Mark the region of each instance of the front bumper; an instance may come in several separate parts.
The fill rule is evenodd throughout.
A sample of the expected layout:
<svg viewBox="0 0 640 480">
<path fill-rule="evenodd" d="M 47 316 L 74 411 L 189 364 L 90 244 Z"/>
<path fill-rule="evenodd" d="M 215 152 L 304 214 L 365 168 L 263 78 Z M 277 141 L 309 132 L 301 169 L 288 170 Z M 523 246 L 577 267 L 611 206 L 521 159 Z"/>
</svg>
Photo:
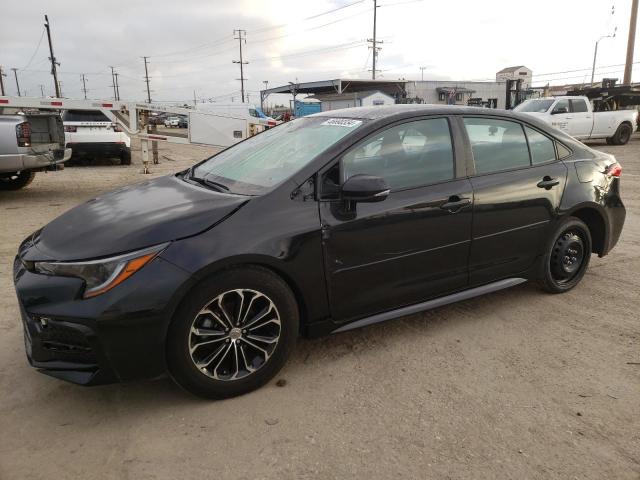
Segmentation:
<svg viewBox="0 0 640 480">
<path fill-rule="evenodd" d="M 72 156 L 72 150 L 69 148 L 52 150 L 45 153 L 37 154 L 24 154 L 22 153 L 6 155 L 0 155 L 0 172 L 13 172 L 25 170 L 34 170 L 43 169 L 66 162 Z"/>
<path fill-rule="evenodd" d="M 29 363 L 43 373 L 78 384 L 92 385 L 159 376 L 165 371 L 165 339 L 168 326 L 178 298 L 177 293 L 188 278 L 188 274 L 166 261 L 158 257 L 120 285 L 102 295 L 88 299 L 82 299 L 83 281 L 77 278 L 45 276 L 28 271 L 17 256 L 14 265 L 14 279 L 24 329 L 25 347 Z"/>
</svg>

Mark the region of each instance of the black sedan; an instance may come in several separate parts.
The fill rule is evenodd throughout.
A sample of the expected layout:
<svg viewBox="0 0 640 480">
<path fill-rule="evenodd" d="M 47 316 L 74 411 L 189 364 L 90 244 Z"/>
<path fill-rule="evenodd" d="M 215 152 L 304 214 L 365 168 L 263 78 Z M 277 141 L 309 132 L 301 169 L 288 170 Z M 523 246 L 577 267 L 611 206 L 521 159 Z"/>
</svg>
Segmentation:
<svg viewBox="0 0 640 480">
<path fill-rule="evenodd" d="M 567 292 L 582 280 L 592 252 L 603 257 L 616 245 L 626 216 L 619 192 L 621 168 L 612 156 L 591 149 L 527 115 L 472 108 L 398 105 L 333 111 L 294 120 L 250 138 L 182 172 L 116 190 L 75 207 L 27 238 L 21 245 L 13 268 L 29 362 L 44 373 L 79 384 L 95 384 L 157 376 L 166 371 L 186 390 L 210 398 L 230 397 L 255 389 L 273 377 L 285 363 L 299 335 L 315 336 L 348 330 L 480 295 L 532 280 L 551 293 Z"/>
</svg>

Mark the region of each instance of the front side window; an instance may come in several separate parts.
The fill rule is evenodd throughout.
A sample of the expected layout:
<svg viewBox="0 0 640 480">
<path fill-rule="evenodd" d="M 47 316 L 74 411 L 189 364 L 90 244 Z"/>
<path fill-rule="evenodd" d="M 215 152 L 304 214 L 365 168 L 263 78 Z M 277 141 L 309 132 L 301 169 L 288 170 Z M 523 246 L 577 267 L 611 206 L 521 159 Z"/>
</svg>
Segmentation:
<svg viewBox="0 0 640 480">
<path fill-rule="evenodd" d="M 519 112 L 546 113 L 551 106 L 555 101 L 552 99 L 534 99 L 532 100 L 528 100 L 515 107 L 513 110 Z"/>
<path fill-rule="evenodd" d="M 363 124 L 362 120 L 342 118 L 313 117 L 293 120 L 254 136 L 225 150 L 196 166 L 192 173 L 193 178 L 214 182 L 221 185 L 232 193 L 255 195 L 261 194 L 295 174 L 320 154 L 357 129 Z"/>
<path fill-rule="evenodd" d="M 561 111 L 568 112 L 570 111 L 569 101 L 565 99 L 558 101 L 553 110 L 552 113 L 560 113 Z"/>
<path fill-rule="evenodd" d="M 491 118 L 465 117 L 464 123 L 471 144 L 474 160 L 476 173 L 481 174 L 522 167 L 530 165 L 529 153 L 526 138 L 522 127 L 519 123 Z"/>
<path fill-rule="evenodd" d="M 342 159 L 342 182 L 356 174 L 367 174 L 384 178 L 392 190 L 398 190 L 454 179 L 454 156 L 448 120 L 444 118 L 436 118 L 405 123 L 384 130 L 375 134 L 345 154 Z"/>
<path fill-rule="evenodd" d="M 570 102 L 572 107 L 571 111 L 575 113 L 581 113 L 588 112 L 588 107 L 587 109 L 586 101 L 582 99 L 571 99 Z"/>
<path fill-rule="evenodd" d="M 533 165 L 556 160 L 556 155 L 553 141 L 549 138 L 541 133 L 529 127 L 525 127 L 526 134 L 531 154 L 531 158 Z"/>
</svg>

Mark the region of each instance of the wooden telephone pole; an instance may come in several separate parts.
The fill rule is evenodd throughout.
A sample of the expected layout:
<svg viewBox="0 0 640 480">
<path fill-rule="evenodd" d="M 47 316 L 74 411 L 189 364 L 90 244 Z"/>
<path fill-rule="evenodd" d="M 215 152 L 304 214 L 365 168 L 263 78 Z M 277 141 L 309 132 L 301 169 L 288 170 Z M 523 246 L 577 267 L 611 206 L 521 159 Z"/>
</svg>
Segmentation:
<svg viewBox="0 0 640 480">
<path fill-rule="evenodd" d="M 632 3 L 630 20 L 628 42 L 623 84 L 626 85 L 630 85 L 631 81 L 633 62 L 634 53 L 635 37 L 637 21 L 638 4 L 638 0 L 633 0 Z"/>
<path fill-rule="evenodd" d="M 49 22 L 48 17 L 49 16 L 45 15 L 45 26 L 47 34 L 49 46 L 50 54 L 49 58 L 51 62 L 51 71 L 54 81 L 55 90 L 56 94 L 56 99 L 61 97 L 60 87 L 57 76 L 57 68 L 60 64 L 56 60 L 53 49 Z"/>
</svg>

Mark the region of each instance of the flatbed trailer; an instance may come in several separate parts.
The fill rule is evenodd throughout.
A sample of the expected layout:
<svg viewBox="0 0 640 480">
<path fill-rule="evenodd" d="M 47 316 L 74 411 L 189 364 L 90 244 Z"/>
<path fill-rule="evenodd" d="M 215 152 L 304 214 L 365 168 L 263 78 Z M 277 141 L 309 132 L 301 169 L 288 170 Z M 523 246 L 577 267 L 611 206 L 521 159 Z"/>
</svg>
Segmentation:
<svg viewBox="0 0 640 480">
<path fill-rule="evenodd" d="M 156 154 L 154 159 L 157 164 L 157 150 L 153 147 L 160 142 L 214 146 L 225 148 L 262 131 L 269 126 L 258 118 L 253 121 L 238 116 L 219 114 L 191 108 L 170 106 L 161 104 L 99 100 L 82 100 L 61 98 L 22 97 L 0 96 L 0 114 L 39 110 L 49 111 L 54 110 L 81 110 L 100 111 L 130 136 L 136 136 L 141 140 L 142 160 L 147 172 L 150 161 L 150 143 Z M 188 119 L 187 132 L 169 131 L 158 132 L 157 126 L 149 124 L 149 119 L 152 113 L 163 113 L 175 115 L 185 115 Z"/>
</svg>

